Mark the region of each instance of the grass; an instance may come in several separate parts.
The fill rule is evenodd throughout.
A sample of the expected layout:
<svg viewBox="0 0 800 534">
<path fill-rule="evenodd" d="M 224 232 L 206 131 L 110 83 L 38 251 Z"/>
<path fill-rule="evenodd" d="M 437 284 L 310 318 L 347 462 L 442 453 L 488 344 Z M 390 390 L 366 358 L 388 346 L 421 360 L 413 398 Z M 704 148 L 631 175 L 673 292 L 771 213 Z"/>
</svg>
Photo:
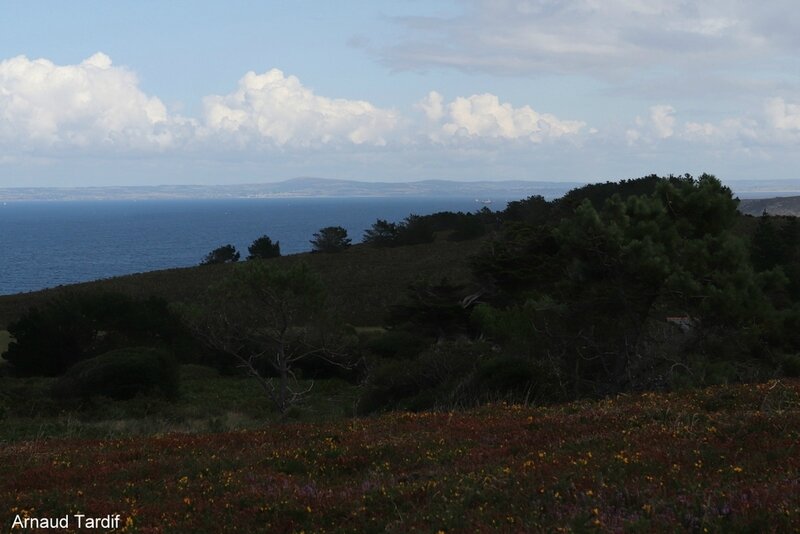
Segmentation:
<svg viewBox="0 0 800 534">
<path fill-rule="evenodd" d="M 0 355 L 4 353 L 7 349 L 11 339 L 10 333 L 6 330 L 0 330 Z M 0 358 L 0 367 L 6 363 L 4 359 Z"/>
<path fill-rule="evenodd" d="M 456 242 L 441 240 L 434 243 L 393 248 L 375 248 L 357 244 L 343 252 L 334 254 L 297 254 L 266 260 L 279 265 L 291 265 L 304 261 L 320 275 L 326 286 L 331 310 L 349 324 L 368 326 L 382 324 L 386 308 L 402 299 L 407 287 L 412 283 L 421 279 L 440 280 L 444 277 L 464 284 L 471 279 L 467 259 L 482 247 L 483 240 Z M 158 296 L 174 302 L 190 302 L 211 284 L 217 281 L 231 269 L 232 265 L 212 265 L 142 273 L 21 294 L 0 296 L 0 327 L 6 326 L 29 307 L 40 306 L 48 300 L 68 290 L 96 290 L 120 292 L 137 297 Z"/>
<path fill-rule="evenodd" d="M 0 377 L 0 442 L 10 443 L 41 438 L 117 438 L 174 432 L 197 433 L 259 428 L 287 420 L 316 421 L 352 415 L 359 388 L 340 380 L 319 380 L 314 383 L 309 395 L 283 419 L 276 414 L 258 383 L 246 376 L 220 376 L 215 369 L 193 365 L 183 365 L 181 369 L 181 395 L 175 402 L 151 397 L 142 397 L 124 401 L 96 399 L 82 405 L 69 406 L 51 400 L 48 389 L 55 379 L 38 377 L 30 378 Z M 311 382 L 297 384 L 304 390 Z"/>
<path fill-rule="evenodd" d="M 79 510 L 90 515 L 121 514 L 125 532 L 527 532 L 678 532 L 787 532 L 800 530 L 800 381 L 787 381 L 667 394 L 644 394 L 548 407 L 494 405 L 460 413 L 394 413 L 379 417 L 267 426 L 259 430 L 196 434 L 174 434 L 118 440 L 28 440 L 0 445 L 0 523 L 9 526 L 16 514 L 54 517 Z"/>
</svg>

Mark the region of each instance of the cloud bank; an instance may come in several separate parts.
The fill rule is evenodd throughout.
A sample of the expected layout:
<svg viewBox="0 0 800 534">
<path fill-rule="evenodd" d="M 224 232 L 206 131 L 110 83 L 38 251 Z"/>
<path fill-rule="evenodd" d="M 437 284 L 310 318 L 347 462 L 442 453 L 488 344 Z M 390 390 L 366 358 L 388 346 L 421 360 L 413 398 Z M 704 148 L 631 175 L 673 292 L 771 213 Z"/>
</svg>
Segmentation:
<svg viewBox="0 0 800 534">
<path fill-rule="evenodd" d="M 380 109 L 366 101 L 358 100 L 334 99 L 317 95 L 311 90 L 303 86 L 295 76 L 286 76 L 277 68 L 260 75 L 251 71 L 241 78 L 235 91 L 225 96 L 209 96 L 204 99 L 204 117 L 208 135 L 216 135 L 240 145 L 265 143 L 269 145 L 306 147 L 345 141 L 358 145 L 364 144 L 381 146 L 386 144 L 388 135 L 397 127 L 399 118 L 395 111 Z"/>
<path fill-rule="evenodd" d="M 619 117 L 616 124 L 592 125 L 578 117 L 559 117 L 532 104 L 511 104 L 492 92 L 446 97 L 433 90 L 405 110 L 382 108 L 368 101 L 319 95 L 296 77 L 274 68 L 263 73 L 246 72 L 227 94 L 204 96 L 200 114 L 190 118 L 171 111 L 159 97 L 143 91 L 134 72 L 99 52 L 75 65 L 57 65 L 49 60 L 18 56 L 0 62 L 0 166 L 6 169 L 32 162 L 73 162 L 73 176 L 80 176 L 108 155 L 106 173 L 123 173 L 121 162 L 125 158 L 129 177 L 144 169 L 173 169 L 178 172 L 225 174 L 228 167 L 246 168 L 257 179 L 266 162 L 287 177 L 306 174 L 329 175 L 331 169 L 353 178 L 352 168 L 368 177 L 414 177 L 533 178 L 528 169 L 563 169 L 540 178 L 586 179 L 586 169 L 596 173 L 595 160 L 616 174 L 631 164 L 646 165 L 646 172 L 653 172 L 652 161 L 673 162 L 680 168 L 666 167 L 665 171 L 685 172 L 679 159 L 733 166 L 732 153 L 746 163 L 774 158 L 790 173 L 800 138 L 800 101 L 796 96 L 777 94 L 761 100 L 759 107 L 704 121 L 683 112 L 679 103 L 664 101 L 644 106 L 638 117 Z M 691 31 L 712 33 L 726 31 L 727 26 L 708 23 Z M 642 1 L 645 17 L 656 4 Z M 0 178 L 14 181 L 12 172 Z"/>
<path fill-rule="evenodd" d="M 464 13 L 448 17 L 399 17 L 395 20 L 405 31 L 405 37 L 379 51 L 383 61 L 396 69 L 421 69 L 441 67 L 498 74 L 525 75 L 553 73 L 578 73 L 607 78 L 657 66 L 670 66 L 681 69 L 717 69 L 755 59 L 766 61 L 782 56 L 793 57 L 800 36 L 800 19 L 783 15 L 796 11 L 796 5 L 790 0 L 763 3 L 728 0 L 709 0 L 702 2 L 658 0 L 464 0 Z"/>
<path fill-rule="evenodd" d="M 115 67 L 108 55 L 97 53 L 78 64 L 59 66 L 46 59 L 31 60 L 24 56 L 19 56 L 0 62 L 0 144 L 10 144 L 23 149 L 45 148 L 52 149 L 74 148 L 131 150 L 146 149 L 162 150 L 176 146 L 188 122 L 182 119 L 170 116 L 159 98 L 146 95 L 139 89 L 136 75 L 123 67 Z"/>
<path fill-rule="evenodd" d="M 429 134 L 430 139 L 437 142 L 449 142 L 460 139 L 526 140 L 535 143 L 577 134 L 587 125 L 581 121 L 561 120 L 553 115 L 538 113 L 527 105 L 515 108 L 510 103 L 501 103 L 498 96 L 487 93 L 465 97 L 458 97 L 446 105 L 442 95 L 432 90 L 416 107 L 424 112 L 432 128 Z"/>
</svg>

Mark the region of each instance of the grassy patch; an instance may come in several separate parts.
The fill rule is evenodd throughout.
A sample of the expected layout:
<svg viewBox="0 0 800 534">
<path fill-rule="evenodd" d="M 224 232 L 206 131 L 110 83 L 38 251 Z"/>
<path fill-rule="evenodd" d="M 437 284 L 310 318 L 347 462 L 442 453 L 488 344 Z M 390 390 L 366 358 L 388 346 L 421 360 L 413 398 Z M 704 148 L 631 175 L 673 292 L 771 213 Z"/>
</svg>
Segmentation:
<svg viewBox="0 0 800 534">
<path fill-rule="evenodd" d="M 258 428 L 281 421 L 257 381 L 244 376 L 221 376 L 212 368 L 185 364 L 181 369 L 180 397 L 174 401 L 142 396 L 121 402 L 99 397 L 83 403 L 59 403 L 50 398 L 49 390 L 55 379 L 0 377 L 0 442 L 15 442 L 43 437 L 112 438 L 180 432 L 217 432 Z M 358 394 L 358 387 L 338 380 L 321 380 L 314 383 L 308 396 L 287 415 L 288 420 L 318 421 L 352 415 Z M 311 383 L 302 381 L 297 387 L 304 389 Z"/>
<path fill-rule="evenodd" d="M 441 280 L 443 276 L 457 282 L 468 282 L 471 275 L 467 259 L 481 249 L 482 240 L 460 242 L 439 241 L 428 244 L 390 248 L 377 248 L 361 245 L 356 245 L 340 253 L 326 254 L 303 253 L 265 260 L 280 265 L 289 266 L 304 261 L 320 275 L 327 290 L 329 306 L 344 322 L 357 325 L 382 325 L 386 307 L 403 299 L 407 286 L 421 279 Z M 0 327 L 7 325 L 30 307 L 39 305 L 68 290 L 97 290 L 119 292 L 136 297 L 158 296 L 173 302 L 191 302 L 211 284 L 223 277 L 234 266 L 227 264 L 164 270 L 118 277 L 23 294 L 0 296 Z"/>
</svg>

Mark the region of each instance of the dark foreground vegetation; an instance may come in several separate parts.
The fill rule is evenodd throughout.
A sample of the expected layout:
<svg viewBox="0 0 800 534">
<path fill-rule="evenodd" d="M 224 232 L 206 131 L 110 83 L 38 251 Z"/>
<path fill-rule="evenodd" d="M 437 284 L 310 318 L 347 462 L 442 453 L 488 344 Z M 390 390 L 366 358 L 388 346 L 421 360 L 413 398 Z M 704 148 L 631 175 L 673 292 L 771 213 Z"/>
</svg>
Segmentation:
<svg viewBox="0 0 800 534">
<path fill-rule="evenodd" d="M 796 450 L 800 439 L 800 382 L 790 381 L 720 387 L 675 394 L 644 394 L 540 408 L 498 404 L 464 412 L 398 412 L 372 418 L 349 418 L 316 423 L 292 423 L 255 430 L 220 433 L 161 435 L 131 439 L 99 439 L 38 440 L 0 445 L 0 523 L 8 526 L 15 516 L 60 516 L 78 510 L 92 517 L 120 514 L 124 532 L 155 533 L 233 532 L 643 532 L 793 532 L 800 529 L 800 461 Z"/>
<path fill-rule="evenodd" d="M 795 218 L 742 216 L 730 191 L 714 177 L 686 175 L 589 185 L 551 203 L 538 196 L 510 203 L 503 212 L 443 213 L 375 223 L 356 246 L 340 227 L 325 228 L 313 236 L 314 253 L 284 257 L 265 234 L 244 262 L 233 248 L 212 250 L 201 267 L 136 275 L 31 294 L 0 298 L 0 319 L 7 348 L 0 369 L 0 453 L 17 458 L 27 446 L 49 451 L 18 462 L 33 475 L 52 458 L 67 462 L 62 486 L 26 485 L 14 475 L 4 491 L 20 493 L 14 509 L 85 507 L 127 513 L 138 532 L 232 529 L 321 530 L 352 522 L 353 530 L 507 529 L 774 530 L 798 527 L 796 444 L 799 430 L 796 376 L 800 375 L 800 225 Z M 108 460 L 107 485 L 141 474 L 147 485 L 121 486 L 89 500 L 60 501 L 55 495 L 81 487 L 78 465 Z M 41 443 L 36 437 L 116 438 L 175 432 L 236 431 L 219 435 L 88 442 L 105 452 L 88 452 L 76 441 Z M 416 415 L 359 416 L 397 411 Z"/>
</svg>

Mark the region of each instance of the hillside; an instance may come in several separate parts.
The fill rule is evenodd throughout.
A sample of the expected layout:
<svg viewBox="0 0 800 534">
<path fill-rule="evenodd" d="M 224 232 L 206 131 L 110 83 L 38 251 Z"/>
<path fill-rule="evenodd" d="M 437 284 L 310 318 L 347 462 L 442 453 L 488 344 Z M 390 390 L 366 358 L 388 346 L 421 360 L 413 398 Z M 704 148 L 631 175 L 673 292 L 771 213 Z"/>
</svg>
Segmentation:
<svg viewBox="0 0 800 534">
<path fill-rule="evenodd" d="M 276 429 L 198 435 L 176 434 L 121 440 L 49 440 L 0 444 L 0 524 L 10 525 L 16 516 L 37 516 L 41 510 L 56 518 L 79 510 L 88 516 L 119 514 L 124 531 L 144 533 L 233 532 L 583 532 L 606 531 L 647 532 L 787 532 L 800 530 L 800 461 L 796 452 L 800 436 L 800 384 L 797 380 L 756 385 L 729 386 L 674 394 L 647 394 L 540 408 L 495 405 L 464 412 L 395 413 L 367 419 L 349 419 L 313 424 L 289 424 Z"/>
<path fill-rule="evenodd" d="M 392 248 L 378 248 L 356 245 L 341 253 L 333 254 L 298 254 L 267 260 L 286 267 L 303 261 L 320 274 L 327 290 L 329 302 L 343 320 L 356 325 L 380 324 L 387 305 L 398 303 L 410 283 L 423 279 L 439 280 L 443 277 L 456 281 L 467 282 L 470 278 L 469 264 L 466 260 L 480 249 L 482 240 L 456 242 L 441 240 L 434 243 Z M 118 277 L 23 294 L 0 296 L 0 327 L 5 326 L 27 308 L 39 305 L 56 295 L 68 291 L 98 290 L 119 292 L 138 297 L 159 296 L 171 301 L 185 302 L 190 301 L 211 284 L 221 279 L 233 266 L 229 264 L 164 270 Z"/>
<path fill-rule="evenodd" d="M 739 207 L 739 211 L 745 214 L 756 216 L 760 216 L 765 210 L 769 215 L 786 216 L 800 216 L 800 196 L 788 196 L 786 197 L 778 197 L 759 199 L 744 199 L 740 201 Z"/>
</svg>

